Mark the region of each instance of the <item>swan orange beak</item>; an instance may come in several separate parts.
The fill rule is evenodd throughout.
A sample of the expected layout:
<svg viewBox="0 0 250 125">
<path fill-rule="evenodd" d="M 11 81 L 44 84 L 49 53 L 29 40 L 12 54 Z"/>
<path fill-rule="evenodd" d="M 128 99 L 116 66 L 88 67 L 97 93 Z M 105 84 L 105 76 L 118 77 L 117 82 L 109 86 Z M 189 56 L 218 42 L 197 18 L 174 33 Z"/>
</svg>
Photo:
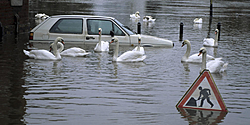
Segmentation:
<svg viewBox="0 0 250 125">
<path fill-rule="evenodd" d="M 64 46 L 65 45 L 64 40 L 61 40 L 61 42 Z"/>
<path fill-rule="evenodd" d="M 49 52 L 53 51 L 52 50 L 52 47 L 50 45 L 50 49 Z"/>
<path fill-rule="evenodd" d="M 182 44 L 181 48 L 182 47 L 185 45 L 183 41 L 182 43 Z"/>
<path fill-rule="evenodd" d="M 202 50 L 200 50 L 198 55 L 199 57 L 202 53 Z"/>
<path fill-rule="evenodd" d="M 112 39 L 110 43 L 113 43 L 114 41 L 114 39 Z"/>
</svg>

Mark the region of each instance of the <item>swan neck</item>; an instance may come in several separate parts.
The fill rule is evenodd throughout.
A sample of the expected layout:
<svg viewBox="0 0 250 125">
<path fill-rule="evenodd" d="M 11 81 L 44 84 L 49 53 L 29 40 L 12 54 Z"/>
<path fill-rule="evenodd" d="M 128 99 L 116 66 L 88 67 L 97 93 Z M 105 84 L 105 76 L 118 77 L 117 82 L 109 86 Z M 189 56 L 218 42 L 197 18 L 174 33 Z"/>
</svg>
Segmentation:
<svg viewBox="0 0 250 125">
<path fill-rule="evenodd" d="M 58 50 L 57 45 L 58 45 L 58 41 L 56 40 L 55 40 L 52 46 L 54 55 L 55 55 L 55 58 L 60 59 L 61 58 L 60 54 L 59 50 L 60 51 L 60 49 Z M 60 48 L 62 49 L 64 48 L 62 47 Z"/>
<path fill-rule="evenodd" d="M 119 49 L 119 42 L 116 42 L 115 51 L 113 57 L 113 61 L 117 61 Z"/>
<path fill-rule="evenodd" d="M 203 53 L 202 54 L 202 63 L 201 70 L 202 72 L 205 68 L 206 70 L 206 57 L 207 53 L 205 52 Z"/>
<path fill-rule="evenodd" d="M 101 32 L 99 35 L 99 46 L 101 43 Z"/>
<path fill-rule="evenodd" d="M 59 42 L 55 41 L 56 42 L 52 43 L 53 54 L 56 56 L 57 52 L 57 43 Z"/>
<path fill-rule="evenodd" d="M 218 44 L 218 42 L 219 32 L 217 33 L 216 34 L 214 42 L 214 45 L 217 46 Z"/>
<path fill-rule="evenodd" d="M 138 43 L 137 51 L 140 51 L 140 43 Z"/>
<path fill-rule="evenodd" d="M 191 45 L 188 41 L 187 44 L 187 49 L 185 55 L 184 53 L 184 58 L 188 59 L 189 55 L 190 56 L 191 49 Z"/>
<path fill-rule="evenodd" d="M 59 42 L 58 44 L 59 46 L 58 52 L 61 53 L 63 51 L 64 47 L 64 45 L 63 44 Z"/>
<path fill-rule="evenodd" d="M 59 51 L 58 50 L 55 54 L 55 56 L 57 59 L 61 59 L 61 56 Z"/>
</svg>

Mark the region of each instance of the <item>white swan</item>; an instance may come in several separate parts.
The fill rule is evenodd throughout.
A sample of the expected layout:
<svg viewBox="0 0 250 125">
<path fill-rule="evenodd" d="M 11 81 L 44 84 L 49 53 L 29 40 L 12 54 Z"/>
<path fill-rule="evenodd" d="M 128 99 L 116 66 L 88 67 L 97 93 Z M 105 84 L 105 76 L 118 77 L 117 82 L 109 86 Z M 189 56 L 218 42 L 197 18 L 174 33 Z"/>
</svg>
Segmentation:
<svg viewBox="0 0 250 125">
<path fill-rule="evenodd" d="M 140 62 L 144 61 L 144 60 L 146 57 L 147 56 L 142 53 L 138 51 L 128 51 L 124 53 L 118 57 L 119 48 L 119 44 L 118 39 L 119 38 L 113 37 L 111 41 L 111 43 L 115 42 L 116 43 L 115 50 L 112 61 L 117 62 Z"/>
<path fill-rule="evenodd" d="M 186 45 L 187 45 L 187 49 L 186 52 L 182 58 L 181 61 L 182 62 L 197 63 L 201 63 L 202 61 L 202 56 L 198 56 L 198 53 L 196 53 L 190 56 L 191 46 L 191 44 L 189 40 L 184 40 L 182 43 L 182 47 Z M 213 56 L 207 55 L 207 60 L 213 60 L 214 58 Z"/>
<path fill-rule="evenodd" d="M 60 52 L 61 51 L 62 51 L 61 49 L 57 49 L 57 43 L 63 41 L 63 38 L 59 37 L 57 37 L 54 42 L 54 45 L 52 47 L 54 51 L 54 55 L 50 52 L 46 50 L 33 50 L 29 51 L 23 50 L 24 54 L 26 55 L 30 58 L 36 59 L 49 60 L 59 60 L 61 59 Z"/>
<path fill-rule="evenodd" d="M 109 42 L 105 41 L 101 41 L 102 30 L 103 29 L 99 28 L 99 41 L 96 45 L 94 49 L 94 51 L 99 52 L 105 51 L 109 51 Z"/>
<path fill-rule="evenodd" d="M 226 69 L 227 71 L 227 67 L 228 63 L 224 63 L 222 60 L 222 58 L 215 58 L 215 60 L 212 60 L 206 63 L 206 56 L 207 54 L 205 46 L 204 48 L 203 46 L 200 50 L 198 55 L 202 54 L 202 64 L 200 72 L 201 72 L 205 69 L 207 69 L 211 72 L 209 73 L 220 73 L 225 71 Z"/>
<path fill-rule="evenodd" d="M 39 13 L 35 15 L 35 18 L 40 19 L 47 19 L 49 16 L 43 13 Z"/>
<path fill-rule="evenodd" d="M 139 11 L 138 11 L 134 14 L 130 14 L 130 18 L 133 19 L 139 19 L 140 18 Z"/>
<path fill-rule="evenodd" d="M 64 47 L 63 42 L 61 43 L 62 42 L 58 42 L 57 45 L 59 46 L 60 50 L 59 52 L 61 56 L 65 56 L 78 57 L 85 56 L 89 54 L 88 52 L 87 52 L 83 49 L 77 47 L 73 47 L 65 50 L 63 52 Z M 54 43 L 51 44 L 51 45 L 52 46 Z"/>
<path fill-rule="evenodd" d="M 131 51 L 138 51 L 144 54 L 145 54 L 144 47 L 139 46 L 141 45 L 141 37 L 139 37 L 138 40 L 138 46 L 137 46 Z"/>
<path fill-rule="evenodd" d="M 210 47 L 218 47 L 218 37 L 219 31 L 217 28 L 215 31 L 215 36 L 216 34 L 215 39 L 211 38 L 204 38 L 203 43 L 204 41 L 203 46 Z"/>
<path fill-rule="evenodd" d="M 193 22 L 199 24 L 203 23 L 202 22 L 202 18 L 195 18 Z"/>
<path fill-rule="evenodd" d="M 144 16 L 143 19 L 144 22 L 155 22 L 156 19 L 151 16 Z"/>
</svg>

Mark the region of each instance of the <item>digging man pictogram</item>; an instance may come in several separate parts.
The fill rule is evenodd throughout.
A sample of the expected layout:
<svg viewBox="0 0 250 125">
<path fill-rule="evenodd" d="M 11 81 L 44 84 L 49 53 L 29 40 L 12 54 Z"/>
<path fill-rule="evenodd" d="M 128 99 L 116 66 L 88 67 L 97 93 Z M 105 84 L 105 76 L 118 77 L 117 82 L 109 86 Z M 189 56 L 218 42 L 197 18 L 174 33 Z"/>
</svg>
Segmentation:
<svg viewBox="0 0 250 125">
<path fill-rule="evenodd" d="M 209 95 L 211 95 L 210 89 L 202 89 L 201 85 L 198 89 L 200 90 L 200 94 L 197 100 L 200 100 L 201 98 L 201 103 L 199 107 L 202 107 L 205 99 L 207 99 L 207 102 L 211 105 L 211 109 L 214 105 L 210 100 Z M 202 99 L 201 97 L 202 95 Z"/>
</svg>

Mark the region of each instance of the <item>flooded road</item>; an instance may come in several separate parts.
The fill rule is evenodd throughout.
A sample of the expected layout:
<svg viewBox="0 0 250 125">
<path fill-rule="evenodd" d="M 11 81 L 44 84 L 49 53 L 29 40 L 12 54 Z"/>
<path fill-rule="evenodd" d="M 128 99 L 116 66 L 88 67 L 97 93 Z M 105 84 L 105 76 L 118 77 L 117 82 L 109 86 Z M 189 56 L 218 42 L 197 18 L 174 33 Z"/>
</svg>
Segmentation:
<svg viewBox="0 0 250 125">
<path fill-rule="evenodd" d="M 112 52 L 106 53 L 96 53 L 93 51 L 94 45 L 83 48 L 92 53 L 86 57 L 72 58 L 74 57 L 63 57 L 61 61 L 47 61 L 30 59 L 26 59 L 22 52 L 23 46 L 19 42 L 15 43 L 13 39 L 5 39 L 0 48 L 2 54 L 0 55 L 1 63 L 1 93 L 2 104 L 1 119 L 2 123 L 11 124 L 65 125 L 72 124 L 83 124 L 108 125 L 113 124 L 126 125 L 130 124 L 143 125 L 155 125 L 176 124 L 180 125 L 191 124 L 206 124 L 241 125 L 249 124 L 250 113 L 250 86 L 249 82 L 250 66 L 250 48 L 249 44 L 250 40 L 250 25 L 248 25 L 250 20 L 250 1 L 244 0 L 233 2 L 225 0 L 219 0 L 213 1 L 213 16 L 211 24 L 209 26 L 209 0 L 155 1 L 144 0 L 138 1 L 129 0 L 125 1 L 121 0 L 89 0 L 85 1 L 77 0 L 46 0 L 42 1 L 30 0 L 30 11 L 29 11 L 31 27 L 36 25 L 34 15 L 37 13 L 45 13 L 48 15 L 71 14 L 83 14 L 92 15 L 111 16 L 115 18 L 125 25 L 127 25 L 136 31 L 136 27 L 137 21 L 130 20 L 129 15 L 139 10 L 141 16 L 150 15 L 156 18 L 155 23 L 144 23 L 141 18 L 142 30 L 142 34 L 150 35 L 168 39 L 173 41 L 175 45 L 173 48 L 145 48 L 147 57 L 144 62 L 136 63 L 112 63 Z M 186 46 L 182 47 L 179 38 L 179 25 L 182 21 L 184 25 L 184 29 L 183 40 L 188 39 L 191 43 L 191 54 L 197 53 L 202 46 L 204 38 L 208 36 L 215 38 L 214 32 L 219 21 L 221 24 L 221 32 L 218 48 L 207 48 L 209 54 L 218 57 L 222 57 L 224 61 L 229 63 L 227 72 L 220 74 L 212 74 L 214 80 L 227 107 L 229 112 L 226 114 L 220 112 L 183 110 L 178 110 L 174 107 L 199 75 L 200 68 L 200 64 L 195 64 L 181 63 L 181 59 L 186 50 Z M 193 20 L 199 17 L 203 18 L 203 23 L 199 25 L 194 25 Z M 132 50 L 134 47 L 122 47 L 122 51 Z M 27 43 L 23 39 L 18 40 Z"/>
</svg>

